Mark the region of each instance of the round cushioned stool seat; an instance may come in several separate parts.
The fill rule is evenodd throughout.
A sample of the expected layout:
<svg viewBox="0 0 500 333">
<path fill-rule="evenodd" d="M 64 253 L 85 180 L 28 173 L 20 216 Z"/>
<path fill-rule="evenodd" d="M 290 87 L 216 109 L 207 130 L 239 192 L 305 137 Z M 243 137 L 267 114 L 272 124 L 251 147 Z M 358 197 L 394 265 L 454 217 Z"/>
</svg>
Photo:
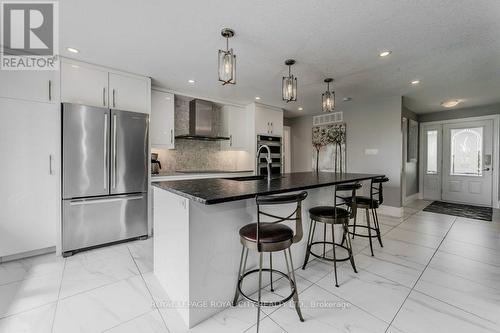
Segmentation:
<svg viewBox="0 0 500 333">
<path fill-rule="evenodd" d="M 309 209 L 310 218 L 314 220 L 319 222 L 330 223 L 342 223 L 349 219 L 350 215 L 349 211 L 345 209 L 337 207 L 335 208 L 332 206 L 319 206 Z M 335 218 L 336 215 L 336 220 Z"/>
<path fill-rule="evenodd" d="M 268 223 L 260 223 L 259 230 L 259 242 L 264 243 L 273 243 L 282 242 L 293 239 L 293 230 L 287 226 L 279 223 L 274 224 Z M 239 233 L 242 238 L 248 241 L 253 242 L 257 241 L 257 223 L 253 223 L 244 226 L 240 229 Z"/>
</svg>

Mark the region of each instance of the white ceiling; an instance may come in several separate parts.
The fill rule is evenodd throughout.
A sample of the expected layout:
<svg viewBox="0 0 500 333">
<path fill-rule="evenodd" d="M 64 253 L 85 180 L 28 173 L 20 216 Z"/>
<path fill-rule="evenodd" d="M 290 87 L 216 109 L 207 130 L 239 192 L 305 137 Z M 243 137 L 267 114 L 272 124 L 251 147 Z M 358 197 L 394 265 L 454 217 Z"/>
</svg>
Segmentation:
<svg viewBox="0 0 500 333">
<path fill-rule="evenodd" d="M 342 111 L 342 98 L 364 99 L 376 96 L 405 96 L 408 107 L 419 113 L 441 110 L 440 101 L 451 98 L 464 99 L 461 108 L 500 102 L 500 0 L 297 0 L 281 1 L 259 0 L 200 0 L 196 1 L 126 0 L 62 0 L 60 4 L 60 35 L 62 54 L 90 62 L 151 76 L 155 85 L 192 95 L 244 104 L 254 101 L 255 95 L 262 98 L 260 102 L 285 108 L 288 117 L 321 113 L 321 94 L 325 89 L 323 78 L 334 77 L 338 109 Z M 237 85 L 223 87 L 217 80 L 217 50 L 226 46 L 219 30 L 224 27 L 234 28 L 236 35 L 229 43 L 237 55 Z M 298 101 L 286 104 L 281 99 L 281 77 L 288 71 L 283 61 L 289 57 L 298 60 L 292 71 L 298 78 Z M 385 48 L 394 51 L 389 57 L 380 58 L 377 53 Z M 78 55 L 68 54 L 65 47 L 74 47 L 80 50 Z M 411 87 L 409 81 L 419 78 L 421 85 Z M 196 80 L 195 85 L 188 85 L 188 79 Z"/>
</svg>

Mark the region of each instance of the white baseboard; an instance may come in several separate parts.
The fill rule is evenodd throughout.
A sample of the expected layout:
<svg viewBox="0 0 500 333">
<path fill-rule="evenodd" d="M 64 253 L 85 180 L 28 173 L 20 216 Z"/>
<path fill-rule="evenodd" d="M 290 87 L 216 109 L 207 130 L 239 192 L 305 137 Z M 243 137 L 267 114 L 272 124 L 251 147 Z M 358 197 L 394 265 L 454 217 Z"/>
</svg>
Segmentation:
<svg viewBox="0 0 500 333">
<path fill-rule="evenodd" d="M 395 217 L 402 217 L 403 215 L 403 207 L 396 207 L 384 205 L 383 205 L 378 208 L 378 213 L 382 214 L 383 215 Z"/>
<path fill-rule="evenodd" d="M 39 255 L 51 253 L 55 253 L 56 249 L 55 247 L 50 247 L 48 248 L 47 248 L 36 250 L 21 253 L 17 254 L 0 257 L 0 263 L 2 263 L 15 260 L 31 257 Z"/>
</svg>

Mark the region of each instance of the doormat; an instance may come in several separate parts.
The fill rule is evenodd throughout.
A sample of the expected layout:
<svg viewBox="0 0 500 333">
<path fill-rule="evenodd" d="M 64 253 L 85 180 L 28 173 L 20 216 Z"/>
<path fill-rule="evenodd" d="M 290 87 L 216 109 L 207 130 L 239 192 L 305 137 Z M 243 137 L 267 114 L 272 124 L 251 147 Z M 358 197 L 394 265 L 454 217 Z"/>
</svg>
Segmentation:
<svg viewBox="0 0 500 333">
<path fill-rule="evenodd" d="M 469 205 L 461 204 L 450 203 L 438 201 L 435 201 L 423 209 L 423 211 L 449 215 L 467 218 L 480 220 L 487 221 L 492 221 L 492 215 L 493 211 L 491 207 L 485 207 Z"/>
</svg>

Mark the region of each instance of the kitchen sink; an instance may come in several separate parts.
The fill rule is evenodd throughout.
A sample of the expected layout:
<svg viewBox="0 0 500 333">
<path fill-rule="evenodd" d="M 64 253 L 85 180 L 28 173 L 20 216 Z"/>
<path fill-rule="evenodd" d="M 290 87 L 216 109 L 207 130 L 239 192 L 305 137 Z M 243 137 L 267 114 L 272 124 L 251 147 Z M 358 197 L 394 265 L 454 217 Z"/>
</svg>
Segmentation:
<svg viewBox="0 0 500 333">
<path fill-rule="evenodd" d="M 267 180 L 267 176 L 261 175 L 255 175 L 253 176 L 234 177 L 228 178 L 222 178 L 224 179 L 238 181 L 244 181 L 263 180 Z M 283 178 L 283 176 L 271 176 L 271 180 Z"/>
</svg>

